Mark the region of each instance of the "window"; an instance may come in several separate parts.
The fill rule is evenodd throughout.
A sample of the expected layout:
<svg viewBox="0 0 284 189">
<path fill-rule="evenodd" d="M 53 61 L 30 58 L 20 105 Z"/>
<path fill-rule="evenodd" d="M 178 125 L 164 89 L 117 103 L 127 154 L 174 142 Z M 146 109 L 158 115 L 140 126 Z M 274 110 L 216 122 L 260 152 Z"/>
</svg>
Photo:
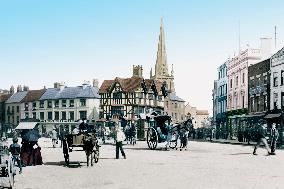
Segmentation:
<svg viewBox="0 0 284 189">
<path fill-rule="evenodd" d="M 80 119 L 87 118 L 87 111 L 79 111 Z"/>
<path fill-rule="evenodd" d="M 40 101 L 40 108 L 44 108 L 44 101 Z"/>
<path fill-rule="evenodd" d="M 245 81 L 245 73 L 243 73 L 242 81 L 243 85 Z"/>
<path fill-rule="evenodd" d="M 267 76 L 268 75 L 264 76 L 263 80 L 264 79 L 263 83 L 264 81 L 264 84 L 267 84 Z"/>
<path fill-rule="evenodd" d="M 66 112 L 64 110 L 62 113 L 62 120 L 66 120 Z"/>
<path fill-rule="evenodd" d="M 244 108 L 245 100 L 244 96 L 242 96 L 242 108 Z"/>
<path fill-rule="evenodd" d="M 274 96 L 273 100 L 274 98 L 274 109 L 278 109 L 277 108 L 278 94 L 276 93 L 275 92 L 273 98 Z"/>
<path fill-rule="evenodd" d="M 254 112 L 254 98 L 251 98 L 251 111 Z"/>
<path fill-rule="evenodd" d="M 122 97 L 122 92 L 116 92 L 114 93 L 113 94 L 113 98 L 116 99 L 121 99 Z"/>
<path fill-rule="evenodd" d="M 25 119 L 28 119 L 29 117 L 29 113 L 27 111 L 25 114 Z"/>
<path fill-rule="evenodd" d="M 73 107 L 74 107 L 74 100 L 71 100 L 69 101 L 70 105 L 68 106 Z"/>
<path fill-rule="evenodd" d="M 55 120 L 59 120 L 59 112 L 57 111 L 54 112 L 55 116 Z"/>
<path fill-rule="evenodd" d="M 36 112 L 33 112 L 33 119 L 36 119 Z"/>
<path fill-rule="evenodd" d="M 66 107 L 66 100 L 62 100 L 62 107 Z"/>
<path fill-rule="evenodd" d="M 48 101 L 47 103 L 47 107 L 50 108 L 52 108 L 52 101 Z"/>
<path fill-rule="evenodd" d="M 56 100 L 55 103 L 55 107 L 59 107 L 59 100 Z"/>
<path fill-rule="evenodd" d="M 44 120 L 44 112 L 40 112 L 40 120 Z"/>
<path fill-rule="evenodd" d="M 267 95 L 264 95 L 264 110 L 267 110 L 268 106 L 268 104 L 266 103 L 268 103 L 267 99 Z"/>
<path fill-rule="evenodd" d="M 14 115 L 14 106 L 12 106 L 12 112 Z"/>
<path fill-rule="evenodd" d="M 86 106 L 86 99 L 80 99 L 80 106 Z"/>
<path fill-rule="evenodd" d="M 112 115 L 124 115 L 123 107 L 121 106 L 113 106 L 112 108 L 111 106 L 111 111 Z"/>
<path fill-rule="evenodd" d="M 232 78 L 230 81 L 230 87 L 232 90 Z"/>
<path fill-rule="evenodd" d="M 177 109 L 178 108 L 178 104 L 176 102 L 175 104 L 175 108 Z"/>
<path fill-rule="evenodd" d="M 278 83 L 277 72 L 274 72 L 273 75 L 273 86 L 276 87 L 278 86 Z"/>
<path fill-rule="evenodd" d="M 33 110 L 36 109 L 36 102 L 33 102 L 32 106 L 33 104 Z"/>
<path fill-rule="evenodd" d="M 254 79 L 251 79 L 251 88 L 255 88 L 253 87 L 255 86 Z"/>
<path fill-rule="evenodd" d="M 238 76 L 236 76 L 236 88 L 238 85 Z"/>
<path fill-rule="evenodd" d="M 256 97 L 256 112 L 258 112 L 260 107 L 260 101 L 259 97 Z"/>
<path fill-rule="evenodd" d="M 281 108 L 283 111 L 284 107 L 284 92 L 281 92 Z"/>
<path fill-rule="evenodd" d="M 52 112 L 48 112 L 48 120 L 52 120 Z"/>
<path fill-rule="evenodd" d="M 70 120 L 74 120 L 74 113 L 75 112 L 71 111 L 69 113 L 69 118 Z"/>
<path fill-rule="evenodd" d="M 27 111 L 29 106 L 28 103 L 25 103 L 25 110 Z"/>
<path fill-rule="evenodd" d="M 281 85 L 283 85 L 284 83 L 284 71 L 282 69 L 281 71 Z"/>
<path fill-rule="evenodd" d="M 19 106 L 16 107 L 17 113 L 19 113 Z"/>
</svg>

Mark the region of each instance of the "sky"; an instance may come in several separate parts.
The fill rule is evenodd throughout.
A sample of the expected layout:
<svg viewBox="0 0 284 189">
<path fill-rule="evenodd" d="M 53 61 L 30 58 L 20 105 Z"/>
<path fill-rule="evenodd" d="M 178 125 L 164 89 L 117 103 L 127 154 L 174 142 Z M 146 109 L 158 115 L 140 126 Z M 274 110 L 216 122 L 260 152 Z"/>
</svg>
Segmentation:
<svg viewBox="0 0 284 189">
<path fill-rule="evenodd" d="M 155 67 L 158 44 L 160 20 L 162 17 L 164 24 L 168 66 L 174 65 L 175 86 L 177 94 L 191 105 L 201 109 L 208 109 L 212 116 L 212 92 L 214 81 L 217 77 L 217 67 L 238 52 L 240 39 L 241 49 L 245 48 L 248 43 L 251 47 L 259 48 L 260 42 L 259 37 L 272 37 L 274 46 L 274 26 L 277 26 L 277 43 L 275 50 L 282 48 L 284 44 L 284 25 L 283 21 L 284 11 L 284 1 L 278 0 L 192 0 L 86 0 L 82 1 L 66 0 L 33 1 L 29 0 L 0 0 L 0 89 L 9 89 L 11 85 L 27 85 L 32 89 L 36 89 L 53 87 L 53 82 L 65 82 L 67 86 L 77 86 L 82 84 L 84 80 L 91 81 L 96 78 L 101 83 L 106 79 L 113 79 L 117 77 L 132 77 L 132 65 L 142 65 L 144 78 L 149 78 L 150 69 Z"/>
</svg>

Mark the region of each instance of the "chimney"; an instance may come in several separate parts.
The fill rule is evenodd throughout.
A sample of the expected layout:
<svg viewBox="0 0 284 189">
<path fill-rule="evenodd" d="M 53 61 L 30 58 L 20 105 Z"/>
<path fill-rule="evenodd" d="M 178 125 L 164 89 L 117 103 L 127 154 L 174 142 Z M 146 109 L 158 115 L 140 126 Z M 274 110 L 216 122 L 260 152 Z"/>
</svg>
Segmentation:
<svg viewBox="0 0 284 189">
<path fill-rule="evenodd" d="M 15 90 L 13 84 L 10 88 L 10 94 L 14 94 L 15 92 Z"/>
<path fill-rule="evenodd" d="M 57 84 L 59 84 L 59 87 L 58 87 L 60 90 L 61 91 L 65 88 L 65 84 L 66 83 L 62 82 Z"/>
<path fill-rule="evenodd" d="M 85 88 L 90 85 L 89 82 L 90 81 L 84 81 L 82 85 L 83 89 L 87 89 Z"/>
<path fill-rule="evenodd" d="M 23 90 L 24 91 L 29 91 L 29 87 L 24 85 Z"/>
<path fill-rule="evenodd" d="M 55 82 L 54 84 L 54 88 L 55 88 L 59 89 L 60 87 L 60 83 L 59 82 Z"/>
<path fill-rule="evenodd" d="M 266 59 L 270 57 L 272 52 L 271 46 L 272 42 L 272 38 L 260 38 L 261 46 L 260 45 L 261 54 L 261 58 L 262 60 Z"/>
<path fill-rule="evenodd" d="M 133 77 L 141 77 L 142 79 L 143 75 L 143 69 L 142 65 L 140 66 L 141 65 L 136 65 L 138 66 L 133 65 Z"/>
<path fill-rule="evenodd" d="M 22 91 L 22 87 L 23 86 L 19 85 L 17 87 L 17 92 L 21 92 Z"/>
<path fill-rule="evenodd" d="M 98 79 L 93 79 L 93 87 L 97 87 L 98 89 L 99 85 Z"/>
</svg>

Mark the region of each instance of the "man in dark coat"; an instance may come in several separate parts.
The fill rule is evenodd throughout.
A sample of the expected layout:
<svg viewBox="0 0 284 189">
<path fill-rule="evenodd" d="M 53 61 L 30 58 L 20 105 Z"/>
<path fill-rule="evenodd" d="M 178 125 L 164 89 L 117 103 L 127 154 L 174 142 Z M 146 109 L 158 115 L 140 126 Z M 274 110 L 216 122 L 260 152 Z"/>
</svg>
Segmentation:
<svg viewBox="0 0 284 189">
<path fill-rule="evenodd" d="M 257 149 L 260 145 L 260 143 L 263 143 L 264 144 L 266 149 L 268 153 L 268 155 L 272 154 L 270 152 L 270 150 L 268 146 L 267 139 L 265 137 L 265 130 L 267 126 L 264 122 L 263 124 L 261 123 L 257 125 L 256 132 L 256 142 L 257 142 L 254 148 L 253 155 L 257 155 L 256 151 Z"/>
<path fill-rule="evenodd" d="M 275 153 L 276 147 L 276 143 L 279 136 L 279 134 L 276 128 L 276 123 L 273 123 L 272 126 L 271 131 L 270 135 L 271 133 L 271 155 L 276 155 Z"/>
</svg>

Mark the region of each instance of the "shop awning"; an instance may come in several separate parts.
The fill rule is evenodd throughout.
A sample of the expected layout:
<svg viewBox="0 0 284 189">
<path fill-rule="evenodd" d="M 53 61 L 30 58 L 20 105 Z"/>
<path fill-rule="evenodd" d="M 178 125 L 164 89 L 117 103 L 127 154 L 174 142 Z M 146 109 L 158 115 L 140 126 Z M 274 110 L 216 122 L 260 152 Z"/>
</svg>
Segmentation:
<svg viewBox="0 0 284 189">
<path fill-rule="evenodd" d="M 36 126 L 37 122 L 20 122 L 19 125 L 14 129 L 19 129 L 17 130 L 24 129 L 32 129 Z"/>
<path fill-rule="evenodd" d="M 276 113 L 278 114 L 267 114 L 264 118 L 266 119 L 277 118 L 281 116 L 281 113 Z"/>
<path fill-rule="evenodd" d="M 250 118 L 257 117 L 261 117 L 265 115 L 264 113 L 260 114 L 254 114 L 246 115 L 245 118 Z"/>
</svg>

